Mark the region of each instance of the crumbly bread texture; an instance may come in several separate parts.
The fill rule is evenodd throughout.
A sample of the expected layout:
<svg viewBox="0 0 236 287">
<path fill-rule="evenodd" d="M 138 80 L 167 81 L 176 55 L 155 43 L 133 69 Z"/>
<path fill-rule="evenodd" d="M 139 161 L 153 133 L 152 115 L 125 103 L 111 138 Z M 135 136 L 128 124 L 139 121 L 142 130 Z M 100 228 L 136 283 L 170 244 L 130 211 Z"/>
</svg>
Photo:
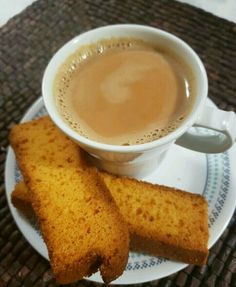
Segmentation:
<svg viewBox="0 0 236 287">
<path fill-rule="evenodd" d="M 111 195 L 94 168 L 84 169 L 83 156 L 76 144 L 59 131 L 48 117 L 44 117 L 37 120 L 15 126 L 10 132 L 10 141 L 16 155 L 17 160 L 25 181 L 30 191 L 28 194 L 41 228 L 42 234 L 48 249 L 51 267 L 56 278 L 59 283 L 70 283 L 90 275 L 99 269 L 104 282 L 111 282 L 123 273 L 128 260 L 129 240 L 128 228 Z"/>
<path fill-rule="evenodd" d="M 184 262 L 192 264 L 201 265 L 205 264 L 208 256 L 208 206 L 206 200 L 200 195 L 190 193 L 164 186 L 147 183 L 128 178 L 115 176 L 105 173 L 99 173 L 110 191 L 127 223 L 129 228 L 131 244 L 131 249 Z"/>
<path fill-rule="evenodd" d="M 208 240 L 208 225 L 207 204 L 205 200 L 202 196 L 178 190 L 168 187 L 142 182 L 124 177 L 120 177 L 108 174 L 101 171 L 99 174 L 110 191 L 128 225 L 131 238 L 131 248 L 134 250 L 165 257 L 176 260 L 199 265 L 205 264 L 208 254 L 207 246 Z M 24 200 L 24 193 L 29 195 L 26 185 L 23 192 L 16 192 L 16 189 L 12 194 L 13 203 L 17 208 L 22 209 L 18 204 L 19 200 Z M 88 163 L 86 157 L 81 149 L 79 149 L 80 157 L 84 159 L 76 164 L 88 167 Z M 28 199 L 24 201 L 28 209 L 30 208 Z M 13 199 L 18 197 L 18 201 Z"/>
<path fill-rule="evenodd" d="M 208 243 L 208 227 L 207 204 L 203 197 L 199 195 L 193 194 L 167 187 L 158 185 L 154 185 L 123 177 L 119 177 L 105 173 L 100 173 L 100 175 L 109 189 L 128 225 L 131 243 L 131 249 L 153 255 L 160 256 L 192 264 L 201 265 L 205 264 L 208 256 L 207 241 Z M 22 210 L 18 203 L 21 199 L 25 201 L 25 209 L 31 209 L 29 200 L 25 200 L 24 193 L 27 193 L 27 187 L 24 186 L 25 191 L 21 193 L 14 190 L 12 194 L 12 198 L 19 198 L 13 201 L 14 206 Z"/>
</svg>

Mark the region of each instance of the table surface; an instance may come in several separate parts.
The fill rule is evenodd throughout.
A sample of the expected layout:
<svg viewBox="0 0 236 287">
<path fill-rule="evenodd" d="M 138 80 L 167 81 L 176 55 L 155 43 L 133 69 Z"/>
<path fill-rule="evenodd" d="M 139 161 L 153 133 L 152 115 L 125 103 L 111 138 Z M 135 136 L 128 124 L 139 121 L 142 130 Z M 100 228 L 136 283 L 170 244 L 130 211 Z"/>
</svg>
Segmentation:
<svg viewBox="0 0 236 287">
<path fill-rule="evenodd" d="M 206 68 L 209 80 L 209 97 L 222 109 L 236 111 L 236 25 L 223 19 L 189 5 L 169 0 L 128 0 L 124 1 L 116 0 L 105 1 L 101 0 L 41 0 L 34 3 L 18 15 L 14 17 L 0 29 L 0 287 L 33 286 L 57 286 L 50 272 L 49 263 L 40 256 L 26 241 L 17 227 L 10 213 L 6 200 L 4 182 L 4 168 L 7 148 L 9 144 L 8 137 L 10 128 L 21 119 L 23 114 L 41 94 L 41 82 L 43 73 L 47 64 L 54 53 L 67 41 L 82 32 L 100 26 L 116 23 L 137 23 L 161 28 L 178 36 L 188 43 L 198 53 Z M 140 285 L 144 287 L 159 286 L 197 287 L 202 286 L 236 286 L 236 212 L 226 229 L 215 245 L 211 248 L 209 258 L 206 266 L 200 267 L 190 265 L 186 269 L 165 278 Z M 224 4 L 233 11 L 235 0 L 210 0 L 205 2 L 214 2 L 216 8 Z M 15 4 L 15 13 L 19 12 L 19 0 L 9 0 L 4 2 L 0 0 L 0 5 L 5 9 L 10 2 Z M 100 286 L 84 280 L 77 285 L 69 286 Z M 28 0 L 22 1 L 29 5 L 32 1 Z M 204 1 L 190 1 L 196 4 Z"/>
<path fill-rule="evenodd" d="M 198 7 L 215 15 L 233 22 L 236 23 L 236 0 L 181 0 L 176 0 L 180 2 L 187 3 L 196 7 Z M 0 7 L 2 7 L 2 9 L 0 9 L 0 27 L 4 25 L 10 19 L 14 16 L 21 12 L 28 6 L 37 0 L 0 0 Z"/>
</svg>

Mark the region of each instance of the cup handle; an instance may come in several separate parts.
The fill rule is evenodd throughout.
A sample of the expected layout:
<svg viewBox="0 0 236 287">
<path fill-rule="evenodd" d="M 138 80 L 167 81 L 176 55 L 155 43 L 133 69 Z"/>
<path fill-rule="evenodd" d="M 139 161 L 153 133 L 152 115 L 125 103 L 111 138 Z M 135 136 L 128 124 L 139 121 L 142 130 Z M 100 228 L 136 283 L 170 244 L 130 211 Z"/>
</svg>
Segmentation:
<svg viewBox="0 0 236 287">
<path fill-rule="evenodd" d="M 206 153 L 220 153 L 225 151 L 233 145 L 236 138 L 236 114 L 233 112 L 229 112 L 214 108 L 214 107 L 205 106 L 200 116 L 195 123 L 193 127 L 201 127 L 209 129 L 213 131 L 212 133 L 199 133 L 193 132 L 193 128 L 189 130 L 179 138 L 176 142 L 176 144 L 195 151 Z"/>
</svg>

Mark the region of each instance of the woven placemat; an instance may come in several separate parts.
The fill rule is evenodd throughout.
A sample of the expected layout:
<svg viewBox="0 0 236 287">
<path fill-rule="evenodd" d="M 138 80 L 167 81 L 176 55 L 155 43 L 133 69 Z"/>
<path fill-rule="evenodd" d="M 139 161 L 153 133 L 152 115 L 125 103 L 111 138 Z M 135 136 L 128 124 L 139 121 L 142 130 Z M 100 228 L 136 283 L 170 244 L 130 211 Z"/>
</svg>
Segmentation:
<svg viewBox="0 0 236 287">
<path fill-rule="evenodd" d="M 200 56 L 204 63 L 209 77 L 209 95 L 219 107 L 228 110 L 235 110 L 236 106 L 236 26 L 232 23 L 226 21 L 188 5 L 166 0 L 158 1 L 139 0 L 114 1 L 91 0 L 71 1 L 49 1 L 44 0 L 36 2 L 22 13 L 11 20 L 0 31 L 0 141 L 1 145 L 0 164 L 1 177 L 0 182 L 0 287 L 7 286 L 56 286 L 50 271 L 48 262 L 41 257 L 25 240 L 16 226 L 8 208 L 5 195 L 3 174 L 9 130 L 11 126 L 19 121 L 24 113 L 29 107 L 41 94 L 41 81 L 44 69 L 54 52 L 67 41 L 82 32 L 98 26 L 116 23 L 136 23 L 149 25 L 169 31 L 180 37 L 191 45 Z M 160 280 L 147 283 L 141 286 L 236 286 L 236 216 L 235 214 L 224 233 L 211 250 L 207 266 L 201 267 L 190 266 L 182 271 Z M 69 286 L 97 286 L 98 284 L 84 280 Z"/>
</svg>

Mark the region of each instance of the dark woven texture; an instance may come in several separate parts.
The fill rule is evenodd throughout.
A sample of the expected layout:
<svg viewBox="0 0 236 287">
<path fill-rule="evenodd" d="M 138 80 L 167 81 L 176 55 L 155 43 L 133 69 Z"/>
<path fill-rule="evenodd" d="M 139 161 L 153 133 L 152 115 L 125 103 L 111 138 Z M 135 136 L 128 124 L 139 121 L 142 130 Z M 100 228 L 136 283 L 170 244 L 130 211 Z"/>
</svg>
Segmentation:
<svg viewBox="0 0 236 287">
<path fill-rule="evenodd" d="M 13 124 L 18 122 L 24 113 L 29 107 L 41 94 L 41 81 L 44 69 L 55 51 L 68 40 L 82 32 L 98 26 L 116 23 L 137 23 L 150 25 L 170 31 L 189 43 L 201 57 L 207 69 L 209 80 L 209 95 L 219 107 L 228 110 L 235 110 L 236 106 L 236 26 L 232 23 L 223 20 L 190 6 L 172 1 L 150 1 L 146 0 L 126 1 L 97 1 L 90 0 L 78 1 L 49 1 L 43 0 L 35 3 L 18 16 L 14 18 L 0 30 L 0 142 L 1 146 L 0 165 L 1 176 L 0 183 L 0 287 L 7 286 L 52 286 L 56 285 L 51 275 L 48 262 L 35 252 L 26 241 L 17 228 L 9 211 L 5 196 L 3 175 L 9 129 Z M 236 286 L 236 221 L 234 216 L 229 225 L 222 236 L 211 250 L 208 264 L 204 267 L 189 266 L 184 270 L 164 279 L 144 284 L 146 286 Z M 98 285 L 85 280 L 71 286 Z"/>
</svg>

